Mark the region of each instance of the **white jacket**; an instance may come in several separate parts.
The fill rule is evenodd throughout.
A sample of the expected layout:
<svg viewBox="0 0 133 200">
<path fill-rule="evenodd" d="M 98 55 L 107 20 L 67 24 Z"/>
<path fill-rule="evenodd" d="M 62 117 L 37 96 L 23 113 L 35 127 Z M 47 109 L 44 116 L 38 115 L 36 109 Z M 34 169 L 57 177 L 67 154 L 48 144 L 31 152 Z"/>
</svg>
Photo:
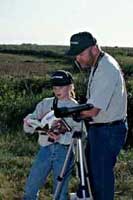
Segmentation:
<svg viewBox="0 0 133 200">
<path fill-rule="evenodd" d="M 41 127 L 41 121 L 46 114 L 46 113 L 50 112 L 52 107 L 53 107 L 53 103 L 54 97 L 50 97 L 52 98 L 47 98 L 43 99 L 40 103 L 38 103 L 33 113 L 27 115 L 24 119 L 24 125 L 23 127 L 25 132 L 33 134 L 34 133 L 36 128 L 40 125 Z M 57 142 L 61 144 L 65 144 L 66 145 L 70 144 L 73 132 L 76 131 L 80 131 L 82 127 L 80 126 L 82 126 L 81 122 L 77 122 L 72 119 L 71 117 L 66 117 L 68 118 L 63 118 L 70 127 L 72 131 L 71 132 L 67 132 L 61 136 Z M 77 103 L 74 99 L 72 100 L 59 100 L 58 103 L 58 107 L 72 107 L 77 105 Z M 40 134 L 39 135 L 38 141 L 41 146 L 46 146 L 51 144 L 52 143 L 48 141 L 48 135 L 44 135 Z M 29 122 L 29 120 L 32 121 L 32 127 L 31 124 Z"/>
</svg>

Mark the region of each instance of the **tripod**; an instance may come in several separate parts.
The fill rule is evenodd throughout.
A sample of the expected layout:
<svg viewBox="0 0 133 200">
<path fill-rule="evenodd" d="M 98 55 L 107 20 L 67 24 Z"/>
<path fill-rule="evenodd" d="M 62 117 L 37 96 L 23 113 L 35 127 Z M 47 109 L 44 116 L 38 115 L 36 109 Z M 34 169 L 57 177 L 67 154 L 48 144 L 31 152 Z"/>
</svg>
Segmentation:
<svg viewBox="0 0 133 200">
<path fill-rule="evenodd" d="M 93 200 L 93 198 L 91 190 L 90 183 L 89 179 L 87 166 L 85 156 L 83 152 L 82 143 L 82 139 L 81 141 L 83 130 L 83 119 L 82 122 L 81 127 L 82 125 L 81 131 L 76 131 L 73 133 L 71 142 L 69 146 L 67 154 L 60 174 L 58 178 L 58 181 L 53 198 L 53 200 L 58 200 L 59 195 L 63 181 L 62 183 L 66 169 L 66 167 L 74 146 L 77 146 L 77 159 L 79 163 L 80 178 L 80 182 L 82 194 L 82 200 Z M 86 194 L 85 179 L 86 181 L 89 194 L 89 197 L 86 197 Z"/>
</svg>

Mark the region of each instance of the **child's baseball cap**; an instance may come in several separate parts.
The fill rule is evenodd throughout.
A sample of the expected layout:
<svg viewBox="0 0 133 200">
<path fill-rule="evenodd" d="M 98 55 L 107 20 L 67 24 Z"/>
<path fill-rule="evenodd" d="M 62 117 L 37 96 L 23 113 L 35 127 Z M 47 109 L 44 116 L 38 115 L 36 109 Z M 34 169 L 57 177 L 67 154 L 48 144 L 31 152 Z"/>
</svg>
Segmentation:
<svg viewBox="0 0 133 200">
<path fill-rule="evenodd" d="M 72 74 L 70 72 L 62 70 L 58 70 L 52 74 L 51 78 L 51 82 L 52 86 L 63 86 L 68 85 L 73 83 L 73 81 Z"/>
</svg>

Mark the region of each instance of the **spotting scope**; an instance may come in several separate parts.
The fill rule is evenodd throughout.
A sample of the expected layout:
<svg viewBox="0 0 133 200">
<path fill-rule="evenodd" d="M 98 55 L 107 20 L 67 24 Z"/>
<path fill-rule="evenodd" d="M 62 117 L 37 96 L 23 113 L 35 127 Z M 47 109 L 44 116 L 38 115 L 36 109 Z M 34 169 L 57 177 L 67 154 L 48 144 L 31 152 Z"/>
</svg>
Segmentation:
<svg viewBox="0 0 133 200">
<path fill-rule="evenodd" d="M 57 107 L 58 103 L 58 98 L 57 100 L 56 96 L 53 102 L 53 106 L 54 114 L 57 118 L 62 117 L 68 117 L 72 115 L 79 115 L 81 111 L 89 110 L 93 108 L 93 105 L 91 104 L 82 104 L 72 107 Z"/>
</svg>

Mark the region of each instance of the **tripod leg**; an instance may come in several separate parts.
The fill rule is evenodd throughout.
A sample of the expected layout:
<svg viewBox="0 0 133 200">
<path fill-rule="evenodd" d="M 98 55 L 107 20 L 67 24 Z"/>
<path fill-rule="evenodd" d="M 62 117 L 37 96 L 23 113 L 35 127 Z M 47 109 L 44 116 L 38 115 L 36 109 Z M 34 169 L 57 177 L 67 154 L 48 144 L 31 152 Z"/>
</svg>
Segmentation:
<svg viewBox="0 0 133 200">
<path fill-rule="evenodd" d="M 66 169 L 70 156 L 72 152 L 72 148 L 74 143 L 74 138 L 72 138 L 72 140 L 69 146 L 67 154 L 65 159 L 64 164 L 62 168 L 61 172 L 58 178 L 58 181 L 57 186 L 55 190 L 54 197 L 53 195 L 53 200 L 58 200 L 59 193 L 61 189 L 62 183 L 64 176 L 64 172 L 65 174 Z"/>
<path fill-rule="evenodd" d="M 86 176 L 86 180 L 89 193 L 90 197 L 90 198 L 88 199 L 93 200 L 93 198 L 91 190 L 89 178 L 89 174 L 86 161 L 85 154 L 84 152 L 83 157 L 84 167 Z"/>
<path fill-rule="evenodd" d="M 85 190 L 85 177 L 84 170 L 83 161 L 83 157 L 82 146 L 81 139 L 78 139 L 78 144 L 79 152 L 79 156 L 80 170 L 81 185 L 82 195 L 83 199 L 87 198 L 86 197 Z"/>
<path fill-rule="evenodd" d="M 85 154 L 84 150 L 82 146 L 82 141 L 79 137 L 78 142 L 78 156 L 79 158 L 78 167 L 80 171 L 79 172 L 80 180 L 80 184 L 79 188 L 78 193 L 77 192 L 78 198 L 76 199 L 89 200 L 93 200 L 93 198 L 90 185 L 88 170 L 86 161 Z M 87 195 L 87 191 L 86 189 L 88 189 L 88 193 Z M 88 196 L 89 194 L 89 198 Z M 86 187 L 87 185 L 87 188 Z"/>
</svg>

